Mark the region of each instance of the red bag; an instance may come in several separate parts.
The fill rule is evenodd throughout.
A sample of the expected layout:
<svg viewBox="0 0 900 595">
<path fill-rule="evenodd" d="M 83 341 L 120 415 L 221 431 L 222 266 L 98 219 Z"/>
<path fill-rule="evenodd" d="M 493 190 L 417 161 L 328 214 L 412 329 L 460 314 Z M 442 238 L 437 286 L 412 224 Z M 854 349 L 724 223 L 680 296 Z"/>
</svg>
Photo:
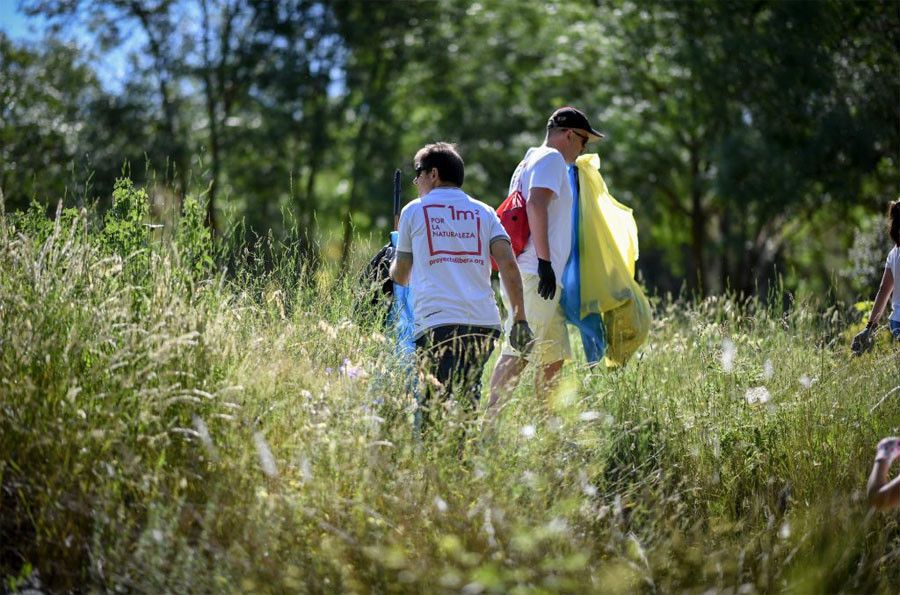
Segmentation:
<svg viewBox="0 0 900 595">
<path fill-rule="evenodd" d="M 502 225 L 510 237 L 513 252 L 517 256 L 523 252 L 530 236 L 530 230 L 526 208 L 526 200 L 519 190 L 514 190 L 500 205 L 496 211 Z M 499 270 L 496 263 L 492 258 L 492 267 L 495 272 Z"/>
</svg>

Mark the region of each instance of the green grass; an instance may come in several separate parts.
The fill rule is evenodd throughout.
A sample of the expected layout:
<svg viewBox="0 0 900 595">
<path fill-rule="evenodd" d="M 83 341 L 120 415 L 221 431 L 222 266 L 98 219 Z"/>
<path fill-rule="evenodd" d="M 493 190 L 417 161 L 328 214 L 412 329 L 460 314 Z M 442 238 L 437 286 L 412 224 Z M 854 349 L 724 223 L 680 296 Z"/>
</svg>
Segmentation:
<svg viewBox="0 0 900 595">
<path fill-rule="evenodd" d="M 452 417 L 423 445 L 412 434 L 413 402 L 400 367 L 390 356 L 390 341 L 357 310 L 354 278 L 327 266 L 311 273 L 288 247 L 265 259 L 247 251 L 228 274 L 210 272 L 204 250 L 192 245 L 168 249 L 120 223 L 113 242 L 79 213 L 70 213 L 53 227 L 10 216 L 0 220 L 0 562 L 5 589 L 21 586 L 34 569 L 52 591 L 117 590 L 144 592 L 488 592 L 501 593 L 600 592 L 894 592 L 900 581 L 900 528 L 897 513 L 870 514 L 864 498 L 865 482 L 878 438 L 900 432 L 900 397 L 881 398 L 898 384 L 900 350 L 884 343 L 866 357 L 850 359 L 846 341 L 851 324 L 838 309 L 824 310 L 814 303 L 711 298 L 702 302 L 658 300 L 650 343 L 622 372 L 589 371 L 580 357 L 566 366 L 560 387 L 546 405 L 523 382 L 490 432 L 474 423 L 463 452 L 450 440 Z M 747 389 L 765 386 L 770 400 L 748 404 Z M 723 370 L 723 340 L 735 346 L 732 371 Z M 350 270 L 357 271 L 367 255 L 360 252 Z"/>
</svg>

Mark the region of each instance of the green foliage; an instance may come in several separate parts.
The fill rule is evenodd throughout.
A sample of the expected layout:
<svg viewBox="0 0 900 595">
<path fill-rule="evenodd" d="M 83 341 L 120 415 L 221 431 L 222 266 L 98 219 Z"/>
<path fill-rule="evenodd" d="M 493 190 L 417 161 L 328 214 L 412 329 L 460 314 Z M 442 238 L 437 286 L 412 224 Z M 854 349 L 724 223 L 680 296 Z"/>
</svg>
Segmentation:
<svg viewBox="0 0 900 595">
<path fill-rule="evenodd" d="M 77 50 L 52 39 L 39 51 L 19 46 L 11 41 L 5 32 L 0 32 L 0 164 L 0 186 L 3 190 L 7 211 L 24 210 L 35 200 L 44 205 L 53 205 L 64 199 L 83 200 L 85 187 L 80 183 L 86 172 L 80 169 L 78 128 L 89 118 L 87 107 L 99 90 L 95 75 L 79 58 Z"/>
<path fill-rule="evenodd" d="M 126 269 L 126 279 L 140 285 L 150 273 L 151 254 L 150 249 L 150 229 L 148 225 L 149 201 L 146 191 L 142 188 L 136 188 L 130 178 L 119 178 L 113 191 L 112 207 L 105 217 L 103 228 L 99 241 L 106 253 L 117 257 Z"/>
<path fill-rule="evenodd" d="M 178 220 L 173 244 L 178 252 L 182 268 L 190 272 L 191 278 L 199 280 L 206 278 L 212 271 L 214 266 L 213 253 L 213 241 L 210 229 L 206 226 L 206 204 L 196 197 L 188 196 L 182 205 L 182 212 Z"/>
<path fill-rule="evenodd" d="M 9 222 L 14 230 L 37 243 L 42 244 L 52 235 L 56 226 L 53 219 L 48 218 L 45 207 L 36 201 L 32 201 L 27 210 L 10 213 Z M 65 220 L 60 221 L 61 226 L 68 227 L 65 223 L 73 221 L 76 211 L 72 209 L 66 209 L 62 211 Z"/>
<path fill-rule="evenodd" d="M 268 239 L 234 260 L 228 282 L 197 276 L 196 260 L 180 259 L 153 243 L 142 252 L 137 227 L 116 227 L 122 250 L 111 255 L 104 230 L 85 235 L 84 212 L 39 243 L 19 229 L 0 244 L 0 563 L 4 588 L 21 588 L 33 568 L 48 590 L 184 592 L 643 592 L 718 591 L 890 592 L 900 579 L 894 557 L 900 532 L 894 515 L 870 515 L 862 495 L 873 448 L 880 437 L 899 432 L 900 399 L 883 397 L 896 385 L 897 346 L 880 343 L 871 355 L 851 359 L 842 332 L 853 322 L 834 309 L 776 294 L 769 304 L 730 296 L 695 302 L 658 302 L 650 343 L 627 367 L 615 373 L 588 370 L 581 355 L 564 369 L 561 385 L 547 403 L 536 402 L 528 378 L 507 403 L 495 425 L 467 424 L 464 447 L 449 440 L 464 421 L 448 414 L 424 444 L 412 432 L 413 399 L 389 338 L 366 321 L 350 322 L 355 296 L 352 276 L 327 265 L 307 274 L 296 250 Z M 122 182 L 115 221 L 139 224 L 141 190 Z M 148 255 L 152 275 L 132 277 L 128 270 Z M 349 270 L 358 270 L 368 256 L 354 253 Z"/>
<path fill-rule="evenodd" d="M 400 165 L 411 178 L 411 157 L 425 142 L 456 141 L 467 164 L 466 192 L 495 206 L 505 196 L 510 174 L 527 147 L 541 143 L 547 114 L 564 103 L 582 106 L 608 137 L 596 146 L 613 193 L 635 209 L 641 233 L 641 271 L 652 288 L 677 292 L 685 284 L 702 294 L 732 290 L 763 296 L 781 274 L 792 291 L 834 292 L 845 300 L 859 298 L 860 284 L 840 274 L 857 224 L 900 190 L 898 83 L 898 14 L 891 2 L 616 1 L 612 2 L 404 0 L 358 3 L 341 0 L 209 1 L 159 2 L 152 8 L 116 0 L 26 0 L 25 12 L 45 18 L 63 38 L 92 31 L 99 47 L 134 55 L 115 90 L 101 89 L 96 76 L 71 46 L 55 42 L 39 49 L 4 38 L 0 46 L 3 169 L 0 178 L 12 210 L 23 209 L 33 197 L 44 204 L 109 196 L 122 162 L 144 165 L 129 175 L 147 188 L 164 213 L 178 213 L 185 198 L 203 191 L 214 236 L 240 220 L 254 234 L 284 242 L 293 232 L 282 215 L 287 209 L 306 233 L 295 236 L 313 263 L 321 257 L 348 259 L 355 234 L 389 231 L 391 173 Z M 404 185 L 404 199 L 412 198 L 412 186 Z"/>
</svg>

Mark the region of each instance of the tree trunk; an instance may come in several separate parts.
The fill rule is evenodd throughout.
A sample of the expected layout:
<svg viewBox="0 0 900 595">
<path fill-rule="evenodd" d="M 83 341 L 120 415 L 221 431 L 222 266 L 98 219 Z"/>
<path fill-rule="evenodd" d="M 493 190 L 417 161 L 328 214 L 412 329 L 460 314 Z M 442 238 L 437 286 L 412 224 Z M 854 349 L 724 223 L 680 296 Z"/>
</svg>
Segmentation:
<svg viewBox="0 0 900 595">
<path fill-rule="evenodd" d="M 394 60 L 378 59 L 373 61 L 371 80 L 371 95 L 373 102 L 367 111 L 358 136 L 358 145 L 361 149 L 354 164 L 348 208 L 343 221 L 343 241 L 341 259 L 342 267 L 346 268 L 352 245 L 352 214 L 358 205 L 360 180 L 362 175 L 368 172 L 368 168 L 360 164 L 368 164 L 375 149 L 375 142 L 369 137 L 373 115 L 378 112 L 385 95 L 385 83 L 388 75 L 395 67 Z"/>
<path fill-rule="evenodd" d="M 207 194 L 206 216 L 207 224 L 213 237 L 217 234 L 217 225 L 215 215 L 215 208 L 220 171 L 219 120 L 217 114 L 217 100 L 218 94 L 213 80 L 210 41 L 210 32 L 211 26 L 208 4 L 207 0 L 202 0 L 201 5 L 203 16 L 203 75 L 207 114 L 209 126 L 209 143 L 211 163 L 211 178 Z M 224 60 L 224 56 L 220 59 Z"/>
<path fill-rule="evenodd" d="M 176 168 L 175 174 L 178 178 L 179 192 L 178 198 L 182 201 L 188 190 L 188 182 L 187 178 L 188 164 L 182 141 L 179 137 L 176 109 L 169 92 L 167 61 L 163 54 L 162 45 L 151 25 L 149 15 L 140 2 L 133 0 L 130 4 L 130 9 L 140 22 L 148 39 L 157 74 L 165 124 L 165 129 L 170 141 Z"/>
<path fill-rule="evenodd" d="M 699 296 L 705 297 L 706 293 L 705 270 L 705 244 L 707 239 L 706 228 L 707 223 L 702 201 L 703 194 L 699 171 L 699 157 L 696 150 L 692 147 L 690 153 L 691 205 L 691 251 L 694 276 L 689 280 L 689 284 Z"/>
<path fill-rule="evenodd" d="M 360 155 L 361 159 L 357 159 L 354 167 L 350 193 L 347 210 L 345 214 L 342 226 L 342 243 L 341 264 L 343 270 L 349 262 L 349 256 L 352 245 L 353 226 L 352 223 L 352 215 L 357 206 L 358 199 L 357 199 L 360 177 L 364 169 L 358 166 L 359 161 L 366 163 L 369 159 L 369 146 L 368 131 L 371 121 L 371 110 L 366 115 L 357 138 L 361 141 L 358 145 L 364 149 L 364 155 Z"/>
</svg>

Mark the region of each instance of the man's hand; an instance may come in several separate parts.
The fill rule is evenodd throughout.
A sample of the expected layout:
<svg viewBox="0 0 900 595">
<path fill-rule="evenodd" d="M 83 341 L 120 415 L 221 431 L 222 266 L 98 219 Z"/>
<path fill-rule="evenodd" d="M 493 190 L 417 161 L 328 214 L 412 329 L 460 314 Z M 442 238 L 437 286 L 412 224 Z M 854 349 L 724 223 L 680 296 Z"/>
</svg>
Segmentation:
<svg viewBox="0 0 900 595">
<path fill-rule="evenodd" d="M 539 278 L 538 293 L 544 300 L 550 300 L 554 298 L 557 287 L 556 277 L 550 261 L 538 258 L 538 272 Z"/>
<path fill-rule="evenodd" d="M 896 437 L 890 437 L 882 439 L 877 446 L 875 461 L 887 461 L 889 467 L 895 459 L 900 458 L 900 438 Z"/>
<path fill-rule="evenodd" d="M 854 338 L 851 345 L 851 350 L 853 354 L 858 356 L 871 350 L 874 344 L 874 327 L 867 326 L 864 330 L 857 334 Z"/>
<path fill-rule="evenodd" d="M 527 355 L 533 347 L 534 335 L 527 322 L 523 320 L 515 321 L 510 332 L 510 343 L 512 347 L 524 355 Z"/>
</svg>

